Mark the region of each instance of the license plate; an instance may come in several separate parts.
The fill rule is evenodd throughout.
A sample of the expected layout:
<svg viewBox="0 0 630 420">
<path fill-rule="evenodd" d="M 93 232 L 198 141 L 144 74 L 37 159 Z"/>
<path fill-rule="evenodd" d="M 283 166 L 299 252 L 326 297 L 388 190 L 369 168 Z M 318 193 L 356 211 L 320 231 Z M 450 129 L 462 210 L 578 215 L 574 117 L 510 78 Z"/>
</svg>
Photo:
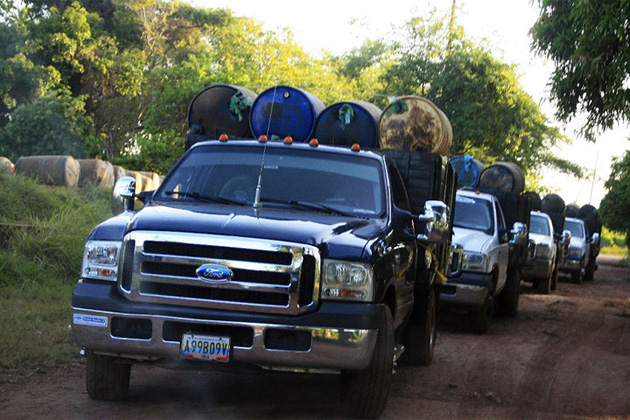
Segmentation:
<svg viewBox="0 0 630 420">
<path fill-rule="evenodd" d="M 206 336 L 185 333 L 182 337 L 180 348 L 180 356 L 184 359 L 189 359 L 220 362 L 229 362 L 231 344 L 230 346 L 230 337 L 210 336 Z"/>
</svg>

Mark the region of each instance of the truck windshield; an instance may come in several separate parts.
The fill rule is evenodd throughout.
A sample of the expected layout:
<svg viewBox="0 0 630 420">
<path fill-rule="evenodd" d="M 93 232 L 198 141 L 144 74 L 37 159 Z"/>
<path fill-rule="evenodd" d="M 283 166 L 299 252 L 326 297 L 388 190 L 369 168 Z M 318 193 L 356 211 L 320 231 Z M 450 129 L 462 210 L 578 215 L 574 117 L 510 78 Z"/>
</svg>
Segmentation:
<svg viewBox="0 0 630 420">
<path fill-rule="evenodd" d="M 494 223 L 491 202 L 486 200 L 462 196 L 457 195 L 456 200 L 454 219 L 454 226 L 464 228 L 482 231 L 491 235 L 494 230 Z"/>
<path fill-rule="evenodd" d="M 535 215 L 531 215 L 530 220 L 530 232 L 532 233 L 546 235 L 552 235 L 549 228 L 549 224 L 545 218 L 540 216 Z"/>
<path fill-rule="evenodd" d="M 565 222 L 565 230 L 569 230 L 571 233 L 573 237 L 579 237 L 581 238 L 585 236 L 584 233 L 583 225 L 579 222 L 566 219 Z"/>
<path fill-rule="evenodd" d="M 354 155 L 327 153 L 323 151 L 292 148 L 282 148 L 268 147 L 265 153 L 261 187 L 261 202 L 264 207 L 284 207 L 303 210 L 342 214 L 354 217 L 382 217 L 385 206 L 381 168 L 377 160 Z M 165 180 L 155 196 L 155 200 L 165 203 L 183 201 L 251 206 L 254 201 L 257 183 L 263 160 L 263 148 L 254 146 L 215 146 L 196 147 L 177 165 Z"/>
</svg>

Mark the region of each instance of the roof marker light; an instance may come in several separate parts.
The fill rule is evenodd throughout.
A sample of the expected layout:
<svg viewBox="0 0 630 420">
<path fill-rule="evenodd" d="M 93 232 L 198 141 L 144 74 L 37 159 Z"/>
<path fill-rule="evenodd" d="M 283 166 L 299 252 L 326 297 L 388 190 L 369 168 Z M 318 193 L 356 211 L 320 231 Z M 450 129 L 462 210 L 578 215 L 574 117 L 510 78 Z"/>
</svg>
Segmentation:
<svg viewBox="0 0 630 420">
<path fill-rule="evenodd" d="M 354 143 L 353 145 L 352 143 L 351 149 L 352 151 L 357 152 L 361 151 L 361 148 L 359 144 L 358 143 Z"/>
<path fill-rule="evenodd" d="M 227 142 L 228 140 L 228 135 L 224 133 L 219 136 L 218 140 L 222 142 Z"/>
<path fill-rule="evenodd" d="M 266 143 L 268 141 L 267 136 L 263 135 L 260 135 L 258 139 L 258 142 L 261 143 Z"/>
<path fill-rule="evenodd" d="M 283 141 L 283 143 L 287 145 L 291 145 L 293 144 L 293 140 L 291 136 L 286 136 Z"/>
<path fill-rule="evenodd" d="M 309 145 L 312 147 L 318 147 L 319 145 L 318 139 L 314 138 L 309 141 Z"/>
</svg>

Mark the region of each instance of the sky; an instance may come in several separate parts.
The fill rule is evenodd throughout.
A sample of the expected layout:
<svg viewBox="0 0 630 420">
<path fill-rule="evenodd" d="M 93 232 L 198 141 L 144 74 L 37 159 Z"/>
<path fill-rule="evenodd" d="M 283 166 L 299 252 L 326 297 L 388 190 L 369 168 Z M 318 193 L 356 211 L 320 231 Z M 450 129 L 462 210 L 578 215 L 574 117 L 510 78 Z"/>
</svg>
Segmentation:
<svg viewBox="0 0 630 420">
<path fill-rule="evenodd" d="M 494 48 L 495 57 L 507 63 L 516 65 L 522 86 L 540 106 L 553 125 L 559 128 L 572 140 L 572 144 L 554 150 L 556 155 L 581 165 L 591 176 L 582 180 L 551 171 L 545 178 L 545 184 L 560 195 L 566 203 L 591 204 L 597 207 L 605 193 L 604 183 L 610 174 L 611 157 L 623 155 L 624 151 L 630 149 L 630 126 L 625 126 L 603 133 L 595 143 L 587 142 L 575 133 L 580 121 L 575 121 L 565 126 L 554 120 L 555 107 L 549 100 L 547 84 L 554 65 L 530 51 L 531 38 L 527 34 L 539 15 L 536 0 L 455 0 L 459 9 L 456 13 L 456 23 L 464 27 L 465 35 L 472 40 L 487 39 Z M 320 0 L 307 2 L 292 0 L 190 0 L 195 5 L 212 8 L 229 8 L 238 16 L 247 16 L 263 23 L 268 31 L 287 27 L 293 34 L 296 41 L 310 54 L 317 56 L 324 50 L 334 54 L 341 54 L 361 45 L 365 39 L 376 39 L 386 36 L 393 27 L 402 27 L 409 18 L 427 13 L 433 6 L 445 12 L 450 12 L 453 0 L 414 1 L 406 0 L 377 1 L 369 0 Z"/>
</svg>

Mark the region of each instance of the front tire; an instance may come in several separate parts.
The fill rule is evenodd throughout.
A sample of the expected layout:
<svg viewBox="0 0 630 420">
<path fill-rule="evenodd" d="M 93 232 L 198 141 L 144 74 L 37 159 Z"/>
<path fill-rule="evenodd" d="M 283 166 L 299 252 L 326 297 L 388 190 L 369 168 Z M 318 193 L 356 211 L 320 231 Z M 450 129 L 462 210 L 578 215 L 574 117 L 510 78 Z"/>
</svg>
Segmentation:
<svg viewBox="0 0 630 420">
<path fill-rule="evenodd" d="M 554 268 L 548 277 L 544 279 L 539 279 L 538 283 L 537 284 L 537 289 L 538 293 L 542 294 L 546 294 L 545 295 L 550 293 L 553 280 L 553 275 L 556 264 L 554 260 L 552 263 L 552 267 L 554 267 Z"/>
<path fill-rule="evenodd" d="M 550 287 L 553 291 L 557 290 L 558 281 L 559 269 L 559 262 L 557 261 L 556 260 L 552 274 L 551 281 L 551 285 Z"/>
<path fill-rule="evenodd" d="M 425 366 L 430 364 L 434 357 L 434 352 L 437 335 L 437 293 L 434 286 L 429 289 L 428 306 L 426 312 L 421 314 L 417 317 L 413 315 L 405 329 L 403 340 L 405 349 L 400 361 L 412 365 L 420 365 Z"/>
<path fill-rule="evenodd" d="M 129 387 L 130 378 L 131 364 L 117 362 L 114 357 L 102 355 L 94 354 L 92 350 L 86 350 L 86 389 L 90 398 L 94 400 L 101 400 L 114 401 L 124 399 L 127 395 Z"/>
<path fill-rule="evenodd" d="M 520 270 L 516 268 L 508 269 L 506 285 L 501 293 L 501 315 L 511 317 L 517 316 L 520 296 L 520 287 L 521 279 Z"/>
<path fill-rule="evenodd" d="M 491 298 L 488 291 L 488 294 L 483 304 L 479 308 L 475 308 L 472 312 L 470 318 L 470 328 L 473 333 L 482 335 L 487 333 L 488 331 L 492 316 L 492 309 Z"/>
<path fill-rule="evenodd" d="M 342 372 L 341 402 L 344 413 L 350 417 L 359 418 L 378 418 L 384 410 L 387 402 L 392 377 L 394 350 L 394 335 L 393 318 L 390 310 L 387 307 L 378 330 L 376 345 L 370 364 L 367 369 L 359 371 L 346 371 Z"/>
</svg>

